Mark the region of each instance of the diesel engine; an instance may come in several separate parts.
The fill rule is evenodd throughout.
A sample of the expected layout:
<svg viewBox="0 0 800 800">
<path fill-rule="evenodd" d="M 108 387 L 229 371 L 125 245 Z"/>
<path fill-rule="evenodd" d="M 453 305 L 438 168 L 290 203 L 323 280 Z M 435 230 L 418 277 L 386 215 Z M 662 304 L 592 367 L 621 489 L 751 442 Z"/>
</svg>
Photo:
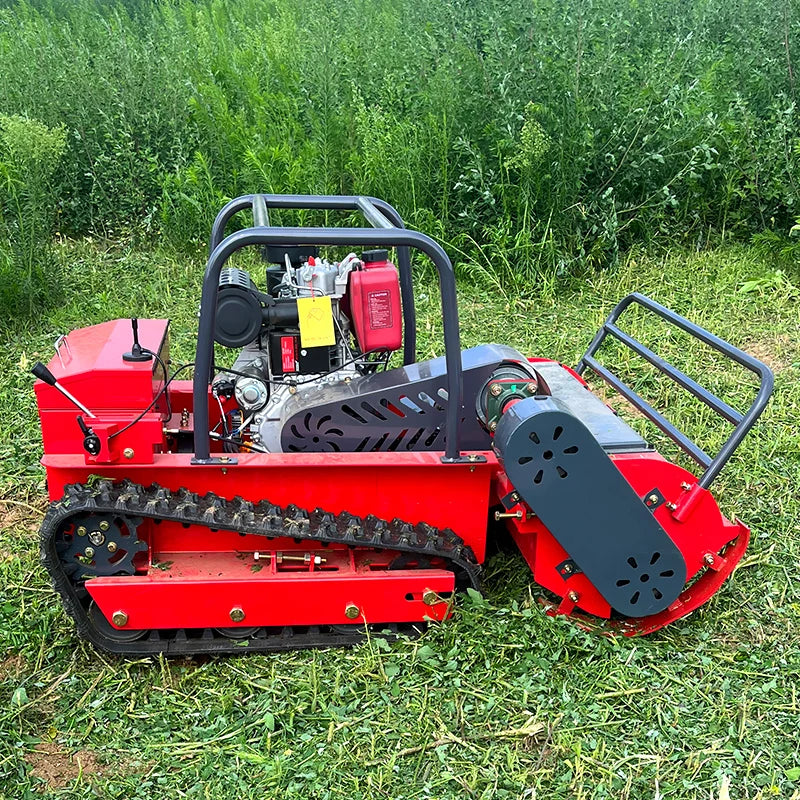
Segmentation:
<svg viewBox="0 0 800 800">
<path fill-rule="evenodd" d="M 214 433 L 233 447 L 245 441 L 270 452 L 282 451 L 281 430 L 287 418 L 287 405 L 294 411 L 321 402 L 321 388 L 347 387 L 352 381 L 386 367 L 389 356 L 402 344 L 402 320 L 398 272 L 383 249 L 349 254 L 337 263 L 320 257 L 316 248 L 306 247 L 265 248 L 267 261 L 264 292 L 258 287 L 246 270 L 230 267 L 223 270 L 220 278 L 214 336 L 218 344 L 241 350 L 231 368 L 220 370 L 211 388 L 222 410 L 222 428 Z M 321 437 L 310 436 L 308 445 L 321 444 Z"/>
</svg>

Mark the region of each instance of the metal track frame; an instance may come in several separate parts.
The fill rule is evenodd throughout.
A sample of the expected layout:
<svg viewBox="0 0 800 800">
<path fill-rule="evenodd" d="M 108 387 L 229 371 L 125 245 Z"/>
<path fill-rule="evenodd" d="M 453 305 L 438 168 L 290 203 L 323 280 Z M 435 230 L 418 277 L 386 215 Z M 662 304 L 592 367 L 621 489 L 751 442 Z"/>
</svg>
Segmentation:
<svg viewBox="0 0 800 800">
<path fill-rule="evenodd" d="M 108 652 L 131 655 L 158 654 L 181 655 L 286 650 L 313 647 L 350 645 L 363 641 L 364 626 L 297 626 L 261 627 L 253 636 L 243 640 L 227 637 L 211 629 L 154 630 L 134 641 L 121 641 L 93 624 L 87 612 L 89 598 L 82 582 L 69 579 L 58 553 L 56 536 L 71 519 L 89 514 L 109 514 L 140 519 L 171 521 L 181 524 L 262 535 L 265 539 L 282 538 L 384 550 L 443 559 L 455 573 L 457 590 L 471 586 L 479 589 L 480 568 L 471 549 L 452 530 L 435 528 L 423 523 L 414 525 L 397 519 L 383 520 L 373 516 L 361 517 L 344 512 L 336 515 L 317 509 L 311 512 L 292 506 L 281 507 L 265 501 L 254 503 L 238 498 L 228 500 L 212 493 L 200 495 L 183 489 L 174 493 L 155 484 L 146 488 L 127 479 L 116 485 L 107 479 L 92 484 L 67 485 L 62 501 L 51 504 L 40 530 L 40 550 L 41 560 L 81 636 Z M 403 624 L 381 624 L 369 627 L 375 634 L 387 630 L 389 636 L 421 630 L 424 622 Z"/>
</svg>

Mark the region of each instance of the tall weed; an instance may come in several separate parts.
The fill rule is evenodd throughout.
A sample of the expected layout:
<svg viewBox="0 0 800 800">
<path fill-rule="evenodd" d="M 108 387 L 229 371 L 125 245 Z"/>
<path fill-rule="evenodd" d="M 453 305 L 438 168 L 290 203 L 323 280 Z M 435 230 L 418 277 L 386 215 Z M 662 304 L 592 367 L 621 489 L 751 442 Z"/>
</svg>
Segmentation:
<svg viewBox="0 0 800 800">
<path fill-rule="evenodd" d="M 800 211 L 797 86 L 800 64 L 800 9 L 795 0 L 543 0 L 270 0 L 174 0 L 168 3 L 127 0 L 20 0 L 0 8 L 0 109 L 37 118 L 49 126 L 65 125 L 68 145 L 59 179 L 61 226 L 69 233 L 159 232 L 179 247 L 202 241 L 220 201 L 250 191 L 368 193 L 386 197 L 412 222 L 431 224 L 471 260 L 489 270 L 481 251 L 491 246 L 493 266 L 505 260 L 534 275 L 611 264 L 632 244 L 675 238 L 699 246 L 725 238 L 750 238 L 755 232 L 787 230 Z"/>
<path fill-rule="evenodd" d="M 59 269 L 51 244 L 56 218 L 56 204 L 53 194 L 53 178 L 66 147 L 66 135 L 63 126 L 51 128 L 35 120 L 20 116 L 0 115 L 0 307 L 7 311 L 31 311 L 34 307 L 57 300 L 60 289 Z"/>
</svg>

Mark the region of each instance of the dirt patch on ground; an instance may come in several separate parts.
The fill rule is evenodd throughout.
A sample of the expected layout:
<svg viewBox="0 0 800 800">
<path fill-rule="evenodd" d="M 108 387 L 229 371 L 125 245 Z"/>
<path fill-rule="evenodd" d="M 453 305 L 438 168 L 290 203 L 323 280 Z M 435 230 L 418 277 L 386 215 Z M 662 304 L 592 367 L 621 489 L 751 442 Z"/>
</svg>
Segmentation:
<svg viewBox="0 0 800 800">
<path fill-rule="evenodd" d="M 745 345 L 743 349 L 750 354 L 763 362 L 776 373 L 783 371 L 791 365 L 791 358 L 792 344 L 790 338 L 786 333 L 766 340 L 753 341 Z"/>
<path fill-rule="evenodd" d="M 4 680 L 18 677 L 24 670 L 26 664 L 24 657 L 20 654 L 13 654 L 0 661 L 0 680 Z"/>
<path fill-rule="evenodd" d="M 34 531 L 38 530 L 42 518 L 46 512 L 47 502 L 43 500 L 31 503 L 9 497 L 1 497 L 0 502 L 0 526 L 5 529 L 21 529 L 29 531 Z"/>
<path fill-rule="evenodd" d="M 55 742 L 44 742 L 36 745 L 36 750 L 27 754 L 25 758 L 31 769 L 31 774 L 45 782 L 48 788 L 52 790 L 62 789 L 71 784 L 80 777 L 85 779 L 102 774 L 103 769 L 95 755 L 89 751 L 83 750 L 71 753 Z"/>
<path fill-rule="evenodd" d="M 15 546 L 19 549 L 20 545 L 27 550 L 30 542 L 34 541 L 42 519 L 45 515 L 47 502 L 44 498 L 38 498 L 30 502 L 9 497 L 0 497 L 0 562 L 10 561 L 16 557 Z"/>
</svg>

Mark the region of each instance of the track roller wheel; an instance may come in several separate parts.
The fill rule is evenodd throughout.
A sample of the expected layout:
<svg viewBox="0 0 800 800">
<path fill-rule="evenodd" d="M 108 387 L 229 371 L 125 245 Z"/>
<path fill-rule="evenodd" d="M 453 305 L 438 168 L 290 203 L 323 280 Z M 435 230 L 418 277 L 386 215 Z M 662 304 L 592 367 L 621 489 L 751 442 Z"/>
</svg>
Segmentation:
<svg viewBox="0 0 800 800">
<path fill-rule="evenodd" d="M 92 602 L 89 607 L 88 612 L 89 619 L 94 628 L 102 635 L 117 642 L 131 642 L 142 638 L 149 632 L 146 630 L 124 630 L 116 628 L 110 624 L 96 603 Z"/>
</svg>

